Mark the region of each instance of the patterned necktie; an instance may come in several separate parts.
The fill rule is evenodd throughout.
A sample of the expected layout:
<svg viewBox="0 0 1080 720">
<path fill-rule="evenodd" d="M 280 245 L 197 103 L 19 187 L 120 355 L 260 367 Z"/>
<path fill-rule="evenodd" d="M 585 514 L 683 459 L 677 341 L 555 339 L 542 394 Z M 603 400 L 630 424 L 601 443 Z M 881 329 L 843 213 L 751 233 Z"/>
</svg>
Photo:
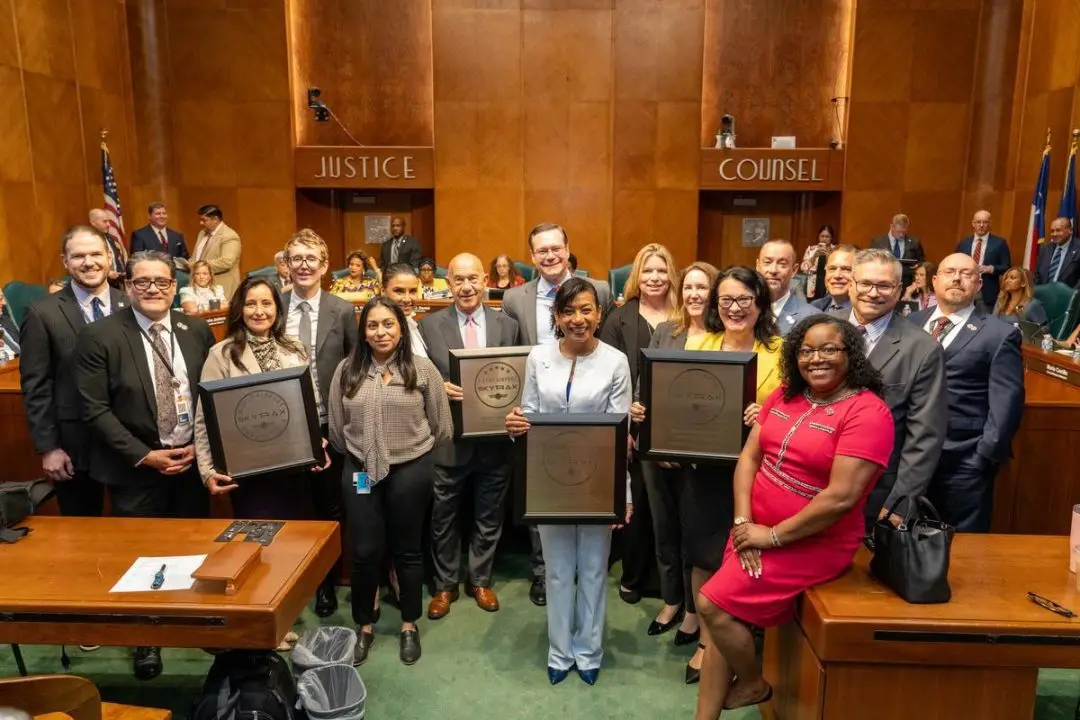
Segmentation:
<svg viewBox="0 0 1080 720">
<path fill-rule="evenodd" d="M 480 347 L 478 337 L 477 326 L 474 318 L 471 314 L 466 318 L 465 341 L 465 349 L 472 349 Z"/>
<path fill-rule="evenodd" d="M 158 229 L 157 232 L 163 251 L 167 253 L 169 252 L 170 248 L 164 232 L 163 230 Z"/>
<path fill-rule="evenodd" d="M 951 321 L 948 317 L 942 316 L 937 319 L 933 327 L 931 332 L 933 339 L 940 343 L 947 334 L 948 329 L 950 329 L 952 325 Z"/>
<path fill-rule="evenodd" d="M 172 373 L 165 360 L 167 356 L 165 345 L 162 338 L 163 326 L 158 323 L 150 325 L 151 343 L 155 351 L 152 353 L 154 360 L 155 394 L 157 409 L 157 421 L 159 436 L 166 437 L 172 433 L 178 422 L 174 389 L 172 383 Z"/>
<path fill-rule="evenodd" d="M 981 259 L 982 245 L 983 240 L 982 237 L 976 237 L 975 243 L 972 254 L 972 258 L 978 263 L 981 263 Z"/>
<path fill-rule="evenodd" d="M 548 293 L 546 297 L 553 299 L 555 298 L 559 289 L 560 285 L 556 285 L 551 288 Z"/>
<path fill-rule="evenodd" d="M 1062 263 L 1064 253 L 1063 250 L 1063 246 L 1058 245 L 1055 249 L 1050 265 L 1049 276 L 1051 282 L 1056 282 Z"/>
<path fill-rule="evenodd" d="M 95 322 L 104 318 L 103 304 L 99 297 L 94 297 L 91 302 L 92 316 L 92 322 Z"/>
<path fill-rule="evenodd" d="M 314 358 L 312 335 L 312 327 L 310 311 L 311 307 L 307 300 L 299 303 L 298 308 L 301 314 L 299 325 L 299 339 L 306 349 L 310 363 Z"/>
<path fill-rule="evenodd" d="M 900 243 L 900 240 L 893 238 L 893 252 L 894 256 L 898 259 L 902 259 L 902 255 Z"/>
</svg>

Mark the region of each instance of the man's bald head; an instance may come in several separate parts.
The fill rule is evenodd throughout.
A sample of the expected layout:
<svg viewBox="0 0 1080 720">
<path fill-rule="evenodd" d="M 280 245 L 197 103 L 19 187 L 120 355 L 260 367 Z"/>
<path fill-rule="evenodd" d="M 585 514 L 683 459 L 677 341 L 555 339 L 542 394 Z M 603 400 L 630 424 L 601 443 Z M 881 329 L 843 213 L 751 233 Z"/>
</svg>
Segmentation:
<svg viewBox="0 0 1080 720">
<path fill-rule="evenodd" d="M 463 313 L 470 314 L 481 305 L 488 279 L 482 261 L 476 255 L 469 253 L 462 253 L 453 257 L 448 265 L 447 278 L 448 284 L 457 309 Z"/>
<path fill-rule="evenodd" d="M 90 211 L 88 217 L 89 224 L 103 234 L 108 234 L 109 230 L 109 216 L 104 209 L 95 208 Z"/>
<path fill-rule="evenodd" d="M 943 312 L 952 313 L 971 305 L 977 292 L 981 289 L 982 282 L 978 266 L 972 256 L 962 253 L 954 253 L 944 258 L 939 264 L 933 283 L 936 297 Z"/>
</svg>

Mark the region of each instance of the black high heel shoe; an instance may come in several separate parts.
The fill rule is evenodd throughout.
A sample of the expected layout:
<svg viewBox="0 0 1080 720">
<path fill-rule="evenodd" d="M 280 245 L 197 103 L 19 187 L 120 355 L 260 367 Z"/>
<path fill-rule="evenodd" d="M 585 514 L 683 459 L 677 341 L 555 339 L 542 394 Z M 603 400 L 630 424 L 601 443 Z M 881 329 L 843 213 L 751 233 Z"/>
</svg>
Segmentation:
<svg viewBox="0 0 1080 720">
<path fill-rule="evenodd" d="M 685 633 L 680 630 L 676 630 L 673 642 L 674 646 L 683 646 L 692 644 L 698 642 L 700 639 L 700 628 L 692 633 Z"/>
<path fill-rule="evenodd" d="M 696 669 L 691 666 L 688 661 L 685 671 L 685 684 L 688 685 L 697 684 L 700 680 L 700 675 L 701 673 L 700 668 Z M 697 648 L 704 650 L 706 649 L 706 645 L 699 643 Z"/>
<path fill-rule="evenodd" d="M 680 608 L 675 614 L 672 619 L 665 623 L 661 623 L 654 619 L 649 626 L 647 632 L 648 636 L 654 636 L 666 633 L 681 623 L 684 615 L 684 609 Z"/>
</svg>

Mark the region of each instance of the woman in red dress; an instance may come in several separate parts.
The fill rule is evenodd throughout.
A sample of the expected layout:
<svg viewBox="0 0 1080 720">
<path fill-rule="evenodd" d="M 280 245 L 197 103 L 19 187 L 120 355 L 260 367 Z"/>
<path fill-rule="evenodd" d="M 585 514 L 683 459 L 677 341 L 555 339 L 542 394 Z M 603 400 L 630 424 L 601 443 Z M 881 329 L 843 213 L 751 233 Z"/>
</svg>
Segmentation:
<svg viewBox="0 0 1080 720">
<path fill-rule="evenodd" d="M 804 590 L 839 576 L 848 569 L 864 534 L 863 507 L 869 492 L 886 467 L 893 448 L 893 420 L 884 401 L 881 376 L 867 360 L 863 339 L 849 322 L 827 315 L 816 315 L 798 322 L 786 338 L 781 352 L 782 386 L 765 401 L 737 463 L 734 480 L 735 519 L 722 566 L 701 589 L 697 601 L 701 619 L 712 640 L 704 657 L 696 717 L 700 720 L 715 720 L 723 710 L 765 702 L 773 692 L 757 666 L 751 626 L 771 627 L 791 619 L 797 598 Z"/>
</svg>

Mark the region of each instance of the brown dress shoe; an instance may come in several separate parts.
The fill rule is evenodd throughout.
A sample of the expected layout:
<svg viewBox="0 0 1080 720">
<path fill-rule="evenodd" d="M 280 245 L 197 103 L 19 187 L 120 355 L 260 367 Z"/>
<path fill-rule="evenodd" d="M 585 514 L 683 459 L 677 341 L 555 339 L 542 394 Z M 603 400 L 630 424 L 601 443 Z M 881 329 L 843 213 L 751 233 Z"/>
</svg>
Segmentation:
<svg viewBox="0 0 1080 720">
<path fill-rule="evenodd" d="M 433 620 L 442 618 L 449 613 L 451 604 L 459 599 L 459 592 L 457 588 L 450 590 L 443 590 L 436 593 L 432 598 L 429 604 L 428 611 L 428 617 Z"/>
<path fill-rule="evenodd" d="M 496 612 L 499 608 L 499 603 L 496 595 L 492 588 L 466 586 L 466 593 L 475 599 L 477 605 L 482 609 L 489 612 Z"/>
</svg>

